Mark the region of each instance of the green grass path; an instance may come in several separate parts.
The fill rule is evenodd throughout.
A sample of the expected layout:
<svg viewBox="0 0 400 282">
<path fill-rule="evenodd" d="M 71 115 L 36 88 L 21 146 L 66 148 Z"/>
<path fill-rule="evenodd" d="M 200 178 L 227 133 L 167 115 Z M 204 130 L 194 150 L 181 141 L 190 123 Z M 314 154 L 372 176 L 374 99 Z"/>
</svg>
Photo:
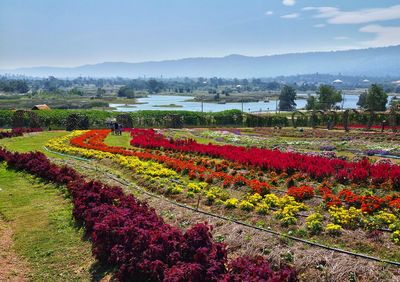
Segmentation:
<svg viewBox="0 0 400 282">
<path fill-rule="evenodd" d="M 46 144 L 49 139 L 60 137 L 68 134 L 68 132 L 62 131 L 56 131 L 54 132 L 43 132 L 30 134 L 19 137 L 9 138 L 0 139 L 0 147 L 5 147 L 7 150 L 21 152 L 40 151 L 51 157 L 60 157 L 59 155 L 49 152 L 44 149 L 44 145 Z"/>
<path fill-rule="evenodd" d="M 122 135 L 115 135 L 109 134 L 104 141 L 104 143 L 110 146 L 118 146 L 126 148 L 131 148 L 130 142 L 131 140 L 130 134 L 127 132 L 123 132 Z"/>
<path fill-rule="evenodd" d="M 4 163 L 0 163 L 0 216 L 11 226 L 13 233 L 13 242 L 16 253 L 27 261 L 30 272 L 25 276 L 32 281 L 89 281 L 101 278 L 102 274 L 96 272 L 95 261 L 91 254 L 91 242 L 83 239 L 83 231 L 77 228 L 72 217 L 72 203 L 64 197 L 55 185 L 43 182 L 26 173 L 8 170 Z"/>
</svg>

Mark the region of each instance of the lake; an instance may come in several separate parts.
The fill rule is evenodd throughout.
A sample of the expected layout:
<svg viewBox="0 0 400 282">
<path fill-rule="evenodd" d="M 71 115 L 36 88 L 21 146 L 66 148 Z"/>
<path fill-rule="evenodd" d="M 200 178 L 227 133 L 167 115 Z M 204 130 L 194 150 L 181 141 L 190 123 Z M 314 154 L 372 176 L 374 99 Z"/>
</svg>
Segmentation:
<svg viewBox="0 0 400 282">
<path fill-rule="evenodd" d="M 140 104 L 129 105 L 123 104 L 110 104 L 110 107 L 116 108 L 116 111 L 127 112 L 142 110 L 177 110 L 198 111 L 202 110 L 201 102 L 186 101 L 193 98 L 189 96 L 182 96 L 150 95 L 145 98 L 139 98 L 137 99 Z M 239 103 L 231 103 L 221 104 L 205 102 L 203 104 L 203 112 L 216 112 L 233 109 L 242 110 L 243 105 L 243 111 L 248 112 L 260 112 L 275 111 L 277 104 L 275 100 L 272 100 L 268 102 L 261 101 L 257 102 Z M 346 95 L 344 100 L 343 107 L 346 108 L 357 108 L 356 104 L 359 97 L 356 95 Z M 297 105 L 297 109 L 301 109 L 305 107 L 306 103 L 306 99 L 298 99 L 295 101 Z M 176 107 L 155 107 L 162 105 L 169 105 L 171 104 L 179 105 Z M 341 103 L 337 105 L 341 106 Z"/>
</svg>

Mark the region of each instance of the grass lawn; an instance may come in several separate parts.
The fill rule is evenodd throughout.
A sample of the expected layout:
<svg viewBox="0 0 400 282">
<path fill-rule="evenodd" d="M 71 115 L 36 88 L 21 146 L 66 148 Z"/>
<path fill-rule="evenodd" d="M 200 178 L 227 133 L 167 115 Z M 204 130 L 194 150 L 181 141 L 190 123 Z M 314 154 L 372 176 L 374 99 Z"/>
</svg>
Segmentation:
<svg viewBox="0 0 400 282">
<path fill-rule="evenodd" d="M 131 148 L 130 142 L 131 138 L 129 133 L 127 132 L 123 132 L 122 135 L 117 135 L 109 134 L 104 141 L 104 143 L 110 146 L 118 146 L 126 148 Z"/>
<path fill-rule="evenodd" d="M 43 182 L 26 173 L 6 169 L 5 163 L 1 163 L 0 168 L 0 216 L 9 223 L 13 231 L 13 240 L 15 252 L 27 261 L 30 272 L 26 276 L 32 281 L 87 281 L 96 279 L 92 276 L 102 276 L 96 272 L 95 261 L 91 254 L 91 243 L 83 238 L 83 231 L 77 228 L 72 217 L 72 204 L 61 193 L 55 185 Z"/>
<path fill-rule="evenodd" d="M 8 150 L 13 151 L 23 152 L 38 151 L 42 152 L 51 157 L 65 158 L 65 157 L 49 152 L 44 149 L 44 145 L 46 144 L 49 139 L 60 137 L 69 133 L 65 131 L 53 131 L 51 132 L 47 131 L 45 132 L 36 133 L 30 134 L 25 134 L 24 136 L 11 138 L 5 138 L 0 140 L 0 147 L 4 147 Z"/>
</svg>

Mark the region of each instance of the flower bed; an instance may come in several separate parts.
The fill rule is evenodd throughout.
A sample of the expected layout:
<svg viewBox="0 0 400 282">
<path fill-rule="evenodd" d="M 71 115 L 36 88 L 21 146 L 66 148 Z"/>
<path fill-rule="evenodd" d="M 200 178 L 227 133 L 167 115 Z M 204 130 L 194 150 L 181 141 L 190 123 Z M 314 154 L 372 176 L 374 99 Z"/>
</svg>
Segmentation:
<svg viewBox="0 0 400 282">
<path fill-rule="evenodd" d="M 25 133 L 39 132 L 44 131 L 40 128 L 14 128 L 10 131 L 4 131 L 0 132 L 0 139 L 6 138 L 10 138 L 14 137 L 23 136 L 24 132 Z"/>
<path fill-rule="evenodd" d="M 121 188 L 109 186 L 97 181 L 86 182 L 80 174 L 68 167 L 60 167 L 53 164 L 42 153 L 13 153 L 0 149 L 0 161 L 6 161 L 9 166 L 15 169 L 27 171 L 47 180 L 67 185 L 72 197 L 74 207 L 73 214 L 76 220 L 84 225 L 93 243 L 93 253 L 97 259 L 117 267 L 117 278 L 122 281 L 132 280 L 141 281 L 245 281 L 255 280 L 295 281 L 296 275 L 294 270 L 285 266 L 274 272 L 263 258 L 240 257 L 229 263 L 228 267 L 225 244 L 213 242 L 210 232 L 210 227 L 205 224 L 198 224 L 190 228 L 184 233 L 172 226 L 165 223 L 146 203 L 138 201 L 131 195 L 125 195 Z"/>
<path fill-rule="evenodd" d="M 88 149 L 92 149 L 126 156 L 135 156 L 142 160 L 149 160 L 164 164 L 168 167 L 173 169 L 177 172 L 187 174 L 192 178 L 196 178 L 202 181 L 209 179 L 210 182 L 214 179 L 221 181 L 225 187 L 232 186 L 241 186 L 246 185 L 251 188 L 254 192 L 261 194 L 268 193 L 271 188 L 269 184 L 255 179 L 249 180 L 244 177 L 240 174 L 236 175 L 231 175 L 227 173 L 220 171 L 217 172 L 204 166 L 198 164 L 186 159 L 184 160 L 177 158 L 159 154 L 154 154 L 150 151 L 138 152 L 140 151 L 127 150 L 121 147 L 108 146 L 102 142 L 109 133 L 109 130 L 91 130 L 77 137 L 73 138 L 70 142 L 72 145 Z"/>
<path fill-rule="evenodd" d="M 147 175 L 138 182 L 141 186 L 149 189 L 153 186 L 158 188 L 150 191 L 158 193 L 164 193 L 175 200 L 194 206 L 196 205 L 196 199 L 202 199 L 202 203 L 228 216 L 232 214 L 250 218 L 265 216 L 265 222 L 269 222 L 272 228 L 283 228 L 284 232 L 288 232 L 294 224 L 298 230 L 309 230 L 310 234 L 320 234 L 336 237 L 354 229 L 375 230 L 392 228 L 392 241 L 395 243 L 400 226 L 398 202 L 399 196 L 394 193 L 379 197 L 375 195 L 361 193 L 347 189 L 343 189 L 342 185 L 332 185 L 332 182 L 325 182 L 319 185 L 312 181 L 303 173 L 295 173 L 291 175 L 285 173 L 277 174 L 273 172 L 269 173 L 273 189 L 269 191 L 262 187 L 257 188 L 267 192 L 259 194 L 253 188 L 253 194 L 246 194 L 228 189 L 223 189 L 213 186 L 222 184 L 213 181 L 228 176 L 242 182 L 240 185 L 260 185 L 260 181 L 256 179 L 261 171 L 250 165 L 243 165 L 227 161 L 222 161 L 190 153 L 165 150 L 133 148 L 129 150 L 121 147 L 108 146 L 104 141 L 105 137 L 110 133 L 107 129 L 72 133 L 73 137 L 69 142 L 74 146 L 68 144 L 69 137 L 52 149 L 61 150 L 71 150 L 67 153 L 86 155 L 90 157 L 110 159 L 124 166 L 124 164 L 119 162 L 120 158 L 135 158 L 137 162 L 141 162 L 156 166 L 160 165 L 176 174 L 172 177 L 179 179 L 180 184 L 172 184 L 160 181 L 160 177 L 149 174 L 138 169 L 137 173 Z M 290 188 L 286 191 L 287 195 L 278 196 L 279 192 L 275 190 L 284 185 Z M 246 177 L 237 172 L 245 168 L 249 169 Z M 393 222 L 382 220 L 382 212 L 387 217 L 391 217 Z M 388 192 L 385 187 L 377 188 L 383 195 Z M 351 189 L 359 190 L 361 186 L 349 185 Z M 196 173 L 191 167 L 201 170 L 203 173 Z M 387 234 L 385 243 L 390 243 L 389 233 Z M 192 182 L 188 179 L 197 179 L 204 182 Z M 322 199 L 314 198 L 314 194 L 322 196 Z M 306 222 L 301 216 L 308 216 Z M 165 181 L 171 177 L 166 175 Z M 176 166 L 179 162 L 183 166 Z M 135 174 L 134 179 L 139 179 Z M 233 172 L 239 174 L 234 176 Z M 351 220 L 346 221 L 349 216 Z"/>
<path fill-rule="evenodd" d="M 109 132 L 108 130 L 92 130 L 70 140 L 71 144 L 84 148 L 90 148 L 94 150 L 116 154 L 131 156 L 136 156 L 140 159 L 151 160 L 165 164 L 179 173 L 186 172 L 190 178 L 197 178 L 203 181 L 207 181 L 207 179 L 221 179 L 224 186 L 246 185 L 252 188 L 253 192 L 263 195 L 271 191 L 271 186 L 267 183 L 254 179 L 247 179 L 240 175 L 233 176 L 223 172 L 216 172 L 203 166 L 194 163 L 189 160 L 185 161 L 162 155 L 154 155 L 151 151 L 137 152 L 130 150 L 126 150 L 120 147 L 107 146 L 103 141 Z M 358 201 L 364 212 L 372 213 L 381 209 L 389 206 L 390 202 L 399 198 L 399 195 L 387 196 L 383 198 L 376 196 L 361 196 L 354 194 Z M 322 195 L 327 207 L 334 205 L 340 206 L 341 204 L 352 205 L 352 202 L 347 202 L 348 198 L 336 195 L 327 187 L 318 192 Z M 377 169 L 370 171 L 377 174 L 372 176 L 372 184 L 379 185 L 386 180 L 382 177 L 385 167 L 393 167 L 389 164 L 378 165 Z M 352 177 L 358 177 L 360 181 L 370 176 L 366 175 L 364 170 L 360 169 L 357 174 Z M 365 160 L 356 164 L 362 168 L 370 164 Z M 311 192 L 307 198 L 314 196 Z"/>
<path fill-rule="evenodd" d="M 238 146 L 226 145 L 200 144 L 193 140 L 179 140 L 167 139 L 162 135 L 157 133 L 151 129 L 131 129 L 132 140 L 131 145 L 146 148 L 161 148 L 175 151 L 196 153 L 213 157 L 222 158 L 243 164 L 255 166 L 264 169 L 291 174 L 297 171 L 302 172 L 319 181 L 332 177 L 342 184 L 350 183 L 363 184 L 389 182 L 391 187 L 396 190 L 400 190 L 400 165 L 380 164 L 376 165 L 369 163 L 366 159 L 359 162 L 352 162 L 336 159 L 328 159 L 323 157 L 313 156 L 308 156 L 296 153 L 286 152 L 256 148 L 247 148 Z"/>
</svg>

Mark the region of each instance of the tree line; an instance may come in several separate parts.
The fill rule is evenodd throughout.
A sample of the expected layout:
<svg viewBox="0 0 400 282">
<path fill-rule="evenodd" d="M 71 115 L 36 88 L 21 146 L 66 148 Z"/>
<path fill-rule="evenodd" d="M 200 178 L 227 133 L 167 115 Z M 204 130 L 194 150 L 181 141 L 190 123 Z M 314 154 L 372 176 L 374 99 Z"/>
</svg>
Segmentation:
<svg viewBox="0 0 400 282">
<path fill-rule="evenodd" d="M 343 94 L 341 90 L 338 90 L 334 87 L 330 85 L 320 85 L 316 92 L 316 96 L 309 96 L 307 100 L 306 110 L 326 110 L 341 109 L 337 104 L 343 101 Z M 372 84 L 369 89 L 360 95 L 357 104 L 360 108 L 376 111 L 385 111 L 387 108 L 388 96 L 383 87 L 377 84 Z M 288 85 L 284 85 L 281 90 L 279 97 L 279 109 L 283 111 L 291 111 L 296 109 L 296 105 L 295 101 L 297 97 L 296 89 L 293 87 Z M 391 100 L 390 106 L 394 106 L 400 104 L 400 100 L 395 96 Z"/>
<path fill-rule="evenodd" d="M 30 90 L 33 92 L 38 90 L 51 92 L 74 88 L 79 88 L 90 85 L 96 88 L 102 88 L 109 86 L 120 88 L 124 87 L 121 91 L 120 96 L 127 96 L 132 95 L 132 91 L 145 91 L 151 93 L 167 92 L 184 93 L 191 93 L 197 90 L 207 91 L 211 94 L 229 94 L 233 92 L 258 91 L 280 91 L 285 85 L 289 85 L 298 91 L 316 91 L 321 83 L 328 85 L 337 77 L 341 78 L 344 82 L 340 85 L 335 86 L 339 89 L 351 89 L 368 86 L 363 77 L 349 77 L 315 74 L 312 75 L 302 75 L 286 77 L 266 78 L 239 79 L 235 78 L 220 78 L 216 77 L 206 78 L 201 77 L 197 78 L 171 78 L 167 79 L 157 78 L 137 78 L 133 79 L 116 77 L 117 78 L 99 78 L 81 77 L 70 79 L 62 79 L 51 76 L 46 78 L 33 78 L 17 76 L 0 76 L 0 91 L 6 92 L 25 93 Z M 369 78 L 373 81 L 379 82 L 385 92 L 395 92 L 400 93 L 400 85 L 395 85 L 388 81 L 381 78 Z"/>
</svg>

